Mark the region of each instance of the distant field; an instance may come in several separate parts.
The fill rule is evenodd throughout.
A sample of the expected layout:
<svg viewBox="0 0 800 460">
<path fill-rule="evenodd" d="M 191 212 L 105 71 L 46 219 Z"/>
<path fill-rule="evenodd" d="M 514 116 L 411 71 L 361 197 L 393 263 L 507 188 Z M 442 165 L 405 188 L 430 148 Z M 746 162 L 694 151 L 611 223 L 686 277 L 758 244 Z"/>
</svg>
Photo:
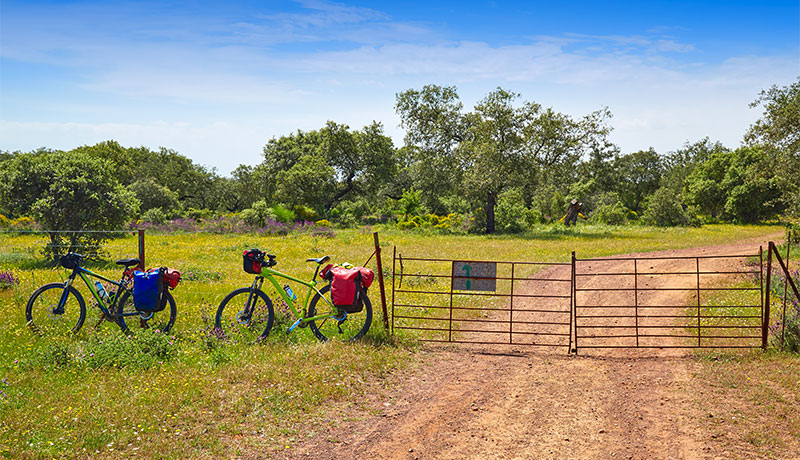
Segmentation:
<svg viewBox="0 0 800 460">
<path fill-rule="evenodd" d="M 382 330 L 380 314 L 375 319 L 368 340 L 354 345 L 318 344 L 307 329 L 289 335 L 277 327 L 265 345 L 222 344 L 207 335 L 207 319 L 224 295 L 233 289 L 251 283 L 252 276 L 242 272 L 242 251 L 255 246 L 277 255 L 277 269 L 304 278 L 314 273 L 305 258 L 331 254 L 334 261 L 362 265 L 373 251 L 371 229 L 338 230 L 335 239 L 306 236 L 262 237 L 244 235 L 174 234 L 147 234 L 147 266 L 171 266 L 184 272 L 184 282 L 173 292 L 178 305 L 178 321 L 169 337 L 146 336 L 134 342 L 123 339 L 117 326 L 106 322 L 95 331 L 96 311 L 90 308 L 83 331 L 76 337 L 39 339 L 24 326 L 24 304 L 37 286 L 66 278 L 66 270 L 47 268 L 39 253 L 43 240 L 40 236 L 0 234 L 0 270 L 13 270 L 21 284 L 0 293 L 0 456 L 11 458 L 90 457 L 95 458 L 208 458 L 233 457 L 246 452 L 267 452 L 289 448 L 301 439 L 321 431 L 316 422 L 336 423 L 336 418 L 347 417 L 349 407 L 362 405 L 365 395 L 385 391 L 384 386 L 393 384 L 392 374 L 418 361 L 413 342 L 388 338 Z M 690 229 L 586 226 L 567 230 L 560 226 L 545 227 L 521 236 L 457 236 L 405 233 L 390 229 L 381 230 L 385 271 L 390 276 L 392 245 L 406 256 L 508 260 L 568 261 L 572 250 L 585 257 L 721 244 L 732 240 L 780 234 L 782 227 L 713 225 Z M 137 241 L 133 235 L 111 241 L 106 247 L 108 260 L 137 255 Z M 109 277 L 120 276 L 113 263 L 92 267 Z M 376 313 L 380 310 L 377 284 L 369 291 Z M 104 354 L 119 358 L 100 362 L 87 356 Z"/>
</svg>

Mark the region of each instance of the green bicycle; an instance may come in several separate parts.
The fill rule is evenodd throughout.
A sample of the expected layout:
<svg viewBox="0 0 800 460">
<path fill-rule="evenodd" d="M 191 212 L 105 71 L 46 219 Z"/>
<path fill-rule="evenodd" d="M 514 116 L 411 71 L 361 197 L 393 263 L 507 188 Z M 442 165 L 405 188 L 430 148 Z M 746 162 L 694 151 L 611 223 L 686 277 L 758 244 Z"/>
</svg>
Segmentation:
<svg viewBox="0 0 800 460">
<path fill-rule="evenodd" d="M 115 262 L 123 267 L 124 271 L 119 281 L 112 280 L 82 267 L 81 263 L 85 256 L 74 253 L 68 253 L 60 258 L 60 262 L 63 267 L 73 271 L 64 283 L 49 283 L 37 289 L 28 300 L 25 313 L 27 324 L 33 332 L 43 336 L 60 335 L 78 332 L 84 323 L 86 316 L 86 301 L 73 284 L 78 277 L 84 281 L 101 312 L 97 327 L 105 320 L 117 323 L 124 333 L 130 333 L 139 328 L 155 327 L 163 332 L 169 331 L 175 322 L 177 311 L 175 300 L 169 292 L 164 292 L 167 304 L 162 312 L 138 312 L 134 307 L 132 293 L 134 267 L 140 264 L 139 258 L 122 259 Z M 113 285 L 113 291 L 107 294 L 101 282 L 91 283 L 90 276 Z"/>
<path fill-rule="evenodd" d="M 215 318 L 215 329 L 218 336 L 249 342 L 262 340 L 268 335 L 273 325 L 275 317 L 273 302 L 262 289 L 265 278 L 269 281 L 288 308 L 297 320 L 288 328 L 287 334 L 298 328 L 309 327 L 315 337 L 321 341 L 335 340 L 342 341 L 352 341 L 364 336 L 370 327 L 372 319 L 372 310 L 371 303 L 363 290 L 361 294 L 363 308 L 356 312 L 348 312 L 344 308 L 335 306 L 331 297 L 331 282 L 317 289 L 321 265 L 330 260 L 329 256 L 306 259 L 317 264 L 312 281 L 305 281 L 272 269 L 277 263 L 274 255 L 255 250 L 245 252 L 245 271 L 256 275 L 252 284 L 248 287 L 235 289 L 224 298 L 218 307 Z M 301 313 L 297 308 L 298 298 L 287 284 L 282 288 L 275 277 L 280 277 L 307 287 Z M 249 264 L 247 252 L 252 252 Z"/>
</svg>

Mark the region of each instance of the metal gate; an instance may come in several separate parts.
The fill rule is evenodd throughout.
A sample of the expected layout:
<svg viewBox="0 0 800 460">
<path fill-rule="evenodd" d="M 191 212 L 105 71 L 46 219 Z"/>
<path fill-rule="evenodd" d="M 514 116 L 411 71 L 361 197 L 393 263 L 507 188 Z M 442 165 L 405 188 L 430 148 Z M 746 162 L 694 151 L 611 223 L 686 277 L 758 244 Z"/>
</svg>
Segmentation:
<svg viewBox="0 0 800 460">
<path fill-rule="evenodd" d="M 657 257 L 620 257 L 581 259 L 572 254 L 572 263 L 517 261 L 463 260 L 403 256 L 393 249 L 391 331 L 401 330 L 426 342 L 495 344 L 563 347 L 572 352 L 588 348 L 766 348 L 770 323 L 768 283 L 772 254 L 777 258 L 796 295 L 800 297 L 786 267 L 771 242 L 765 273 L 763 249 L 754 254 Z"/>
<path fill-rule="evenodd" d="M 405 257 L 398 255 L 395 247 L 393 262 L 392 299 L 392 331 L 403 330 L 424 341 L 458 343 L 504 344 L 569 348 L 571 343 L 572 305 L 572 287 L 571 264 L 517 261 L 458 260 L 416 257 Z"/>
<path fill-rule="evenodd" d="M 674 257 L 630 257 L 599 259 L 575 259 L 575 349 L 584 348 L 762 348 L 764 301 L 762 255 L 760 250 L 757 254 L 741 255 Z"/>
</svg>

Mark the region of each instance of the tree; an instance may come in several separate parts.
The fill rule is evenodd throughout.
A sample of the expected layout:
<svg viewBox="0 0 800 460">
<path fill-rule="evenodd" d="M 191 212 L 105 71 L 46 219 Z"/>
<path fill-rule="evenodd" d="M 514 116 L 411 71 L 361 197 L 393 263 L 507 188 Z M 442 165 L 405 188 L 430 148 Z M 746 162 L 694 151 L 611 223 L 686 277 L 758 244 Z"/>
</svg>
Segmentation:
<svg viewBox="0 0 800 460">
<path fill-rule="evenodd" d="M 745 136 L 746 143 L 751 146 L 761 146 L 770 158 L 769 167 L 777 172 L 776 179 L 787 193 L 787 201 L 793 203 L 793 213 L 800 214 L 800 76 L 796 82 L 784 87 L 773 86 L 769 89 L 761 92 L 758 98 L 749 106 L 754 107 L 763 106 L 762 118 L 753 124 Z"/>
<path fill-rule="evenodd" d="M 775 171 L 767 166 L 768 157 L 763 149 L 752 147 L 743 147 L 733 151 L 726 151 L 714 153 L 703 163 L 696 167 L 686 180 L 684 194 L 687 202 L 699 207 L 702 212 L 708 213 L 713 217 L 719 216 L 724 219 L 750 223 L 771 217 L 784 210 L 786 206 L 781 187 Z"/>
<path fill-rule="evenodd" d="M 101 234 L 88 232 L 98 230 L 120 230 L 137 211 L 139 204 L 133 193 L 125 189 L 116 179 L 112 162 L 98 158 L 85 153 L 39 152 L 19 155 L 4 163 L 0 175 L 0 196 L 8 205 L 14 215 L 22 215 L 29 212 L 44 229 L 51 230 L 50 241 L 44 250 L 55 258 L 68 251 L 76 251 L 80 248 L 94 256 L 91 249 L 109 238 Z M 75 231 L 70 233 L 59 233 L 65 230 Z"/>
<path fill-rule="evenodd" d="M 763 106 L 762 118 L 755 122 L 750 128 L 745 138 L 750 144 L 762 144 L 770 146 L 791 156 L 796 157 L 800 154 L 800 76 L 798 80 L 790 85 L 783 87 L 773 86 L 769 89 L 761 92 L 756 100 L 750 104 L 751 108 Z"/>
<path fill-rule="evenodd" d="M 176 193 L 165 187 L 158 184 L 151 178 L 146 178 L 132 184 L 129 188 L 140 202 L 140 212 L 143 213 L 151 209 L 159 208 L 163 211 L 165 216 L 172 216 L 180 214 L 182 209 Z"/>
<path fill-rule="evenodd" d="M 396 154 L 390 138 L 383 133 L 383 127 L 378 121 L 364 127 L 361 131 L 351 130 L 349 126 L 329 121 L 324 128 L 317 131 L 305 132 L 299 131 L 292 135 L 270 140 L 264 148 L 265 161 L 257 168 L 258 174 L 271 179 L 265 189 L 265 198 L 269 201 L 282 201 L 289 204 L 308 206 L 326 215 L 342 200 L 361 197 L 365 197 L 371 201 L 390 185 L 396 172 Z M 293 195 L 288 184 L 302 188 L 303 192 Z M 317 193 L 311 190 L 316 187 Z"/>
<path fill-rule="evenodd" d="M 336 188 L 336 184 L 334 180 L 334 169 L 326 163 L 324 158 L 319 155 L 304 155 L 289 169 L 278 173 L 276 179 L 277 188 L 274 194 L 274 199 L 287 205 L 290 209 L 297 205 L 305 205 L 319 212 L 325 208 Z"/>
<path fill-rule="evenodd" d="M 617 179 L 617 183 L 614 189 L 617 191 L 625 207 L 638 213 L 642 211 L 642 205 L 646 197 L 653 193 L 659 186 L 663 170 L 663 164 L 661 158 L 653 148 L 617 157 L 614 162 L 614 167 Z"/>
<path fill-rule="evenodd" d="M 429 85 L 420 90 L 409 90 L 397 95 L 396 109 L 407 131 L 406 143 L 416 147 L 414 162 L 430 181 L 419 188 L 430 191 L 429 184 L 440 189 L 434 192 L 455 192 L 472 197 L 476 204 L 480 203 L 485 221 L 485 233 L 495 233 L 495 210 L 498 195 L 509 187 L 535 182 L 542 184 L 560 181 L 568 184 L 575 176 L 576 163 L 583 155 L 605 143 L 605 137 L 609 130 L 605 124 L 610 115 L 607 110 L 597 111 L 577 120 L 533 102 L 514 104 L 521 95 L 498 88 L 490 93 L 476 105 L 473 112 L 463 113 L 455 88 Z"/>
</svg>

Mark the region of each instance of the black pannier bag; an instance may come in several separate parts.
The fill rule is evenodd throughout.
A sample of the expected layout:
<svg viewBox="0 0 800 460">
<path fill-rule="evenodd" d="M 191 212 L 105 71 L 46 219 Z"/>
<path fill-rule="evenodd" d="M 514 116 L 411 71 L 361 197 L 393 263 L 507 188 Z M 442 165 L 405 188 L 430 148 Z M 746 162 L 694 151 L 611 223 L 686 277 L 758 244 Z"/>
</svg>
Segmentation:
<svg viewBox="0 0 800 460">
<path fill-rule="evenodd" d="M 262 270 L 262 266 L 264 262 L 265 253 L 257 249 L 252 249 L 244 251 L 243 256 L 243 268 L 246 273 L 253 274 L 260 274 Z"/>
</svg>

